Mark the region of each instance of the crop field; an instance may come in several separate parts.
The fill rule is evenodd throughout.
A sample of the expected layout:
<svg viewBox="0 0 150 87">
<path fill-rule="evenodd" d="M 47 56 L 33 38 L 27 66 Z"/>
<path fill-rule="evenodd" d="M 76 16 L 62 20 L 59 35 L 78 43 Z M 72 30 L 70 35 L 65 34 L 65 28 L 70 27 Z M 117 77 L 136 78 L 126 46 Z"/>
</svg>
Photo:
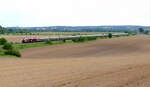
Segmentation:
<svg viewBox="0 0 150 87">
<path fill-rule="evenodd" d="M 91 42 L 81 43 L 67 44 L 41 47 L 25 49 L 26 50 L 21 50 L 22 58 L 0 58 L 0 87 L 150 87 L 150 82 L 149 84 L 150 78 L 150 37 L 143 35 L 137 35 L 139 36 L 128 37 L 124 37 L 109 39 L 104 39 Z"/>
</svg>

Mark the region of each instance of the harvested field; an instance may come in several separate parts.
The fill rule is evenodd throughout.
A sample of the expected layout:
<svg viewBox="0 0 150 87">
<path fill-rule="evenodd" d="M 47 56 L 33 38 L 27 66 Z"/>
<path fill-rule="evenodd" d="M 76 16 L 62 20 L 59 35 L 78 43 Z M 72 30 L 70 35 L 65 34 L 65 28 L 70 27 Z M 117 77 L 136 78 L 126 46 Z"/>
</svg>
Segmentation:
<svg viewBox="0 0 150 87">
<path fill-rule="evenodd" d="M 4 35 L 1 35 L 0 38 L 2 38 L 2 37 L 7 39 L 9 42 L 20 43 L 21 43 L 22 38 L 26 37 L 24 36 L 19 35 L 21 36 L 17 35 L 19 36 L 16 35 L 12 35 L 8 36 Z"/>
<path fill-rule="evenodd" d="M 0 87 L 150 87 L 150 82 L 149 84 L 150 78 L 150 36 L 137 36 L 122 38 L 104 39 L 86 43 L 82 43 L 51 46 L 44 47 L 34 48 L 23 50 L 20 52 L 23 54 L 23 58 L 19 59 L 15 59 L 3 58 L 0 59 Z"/>
</svg>

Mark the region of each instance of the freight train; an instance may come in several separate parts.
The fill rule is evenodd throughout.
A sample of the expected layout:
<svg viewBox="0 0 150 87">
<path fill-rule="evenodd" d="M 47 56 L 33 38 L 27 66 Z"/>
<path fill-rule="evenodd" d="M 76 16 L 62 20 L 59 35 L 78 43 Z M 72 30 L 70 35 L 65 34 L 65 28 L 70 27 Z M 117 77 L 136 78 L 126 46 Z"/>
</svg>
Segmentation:
<svg viewBox="0 0 150 87">
<path fill-rule="evenodd" d="M 107 34 L 101 34 L 99 35 L 83 35 L 69 36 L 64 36 L 52 38 L 36 38 L 38 37 L 34 38 L 24 38 L 22 39 L 22 43 L 28 43 L 41 42 L 50 41 L 54 41 L 67 40 L 77 39 L 81 37 L 106 37 L 109 35 Z M 128 33 L 113 33 L 112 36 L 124 36 L 128 35 Z"/>
</svg>

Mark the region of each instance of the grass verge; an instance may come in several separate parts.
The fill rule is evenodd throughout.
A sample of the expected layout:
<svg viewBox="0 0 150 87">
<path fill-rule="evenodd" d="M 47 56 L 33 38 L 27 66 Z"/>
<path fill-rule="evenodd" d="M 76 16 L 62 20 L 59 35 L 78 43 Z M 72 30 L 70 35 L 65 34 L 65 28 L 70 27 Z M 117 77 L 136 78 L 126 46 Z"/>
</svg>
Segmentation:
<svg viewBox="0 0 150 87">
<path fill-rule="evenodd" d="M 39 47 L 52 45 L 63 44 L 73 43 L 73 41 L 69 40 L 65 42 L 61 41 L 52 41 L 51 44 L 45 43 L 47 42 L 42 42 L 32 43 L 18 44 L 14 44 L 15 47 L 20 50 L 24 49 L 29 48 Z"/>
<path fill-rule="evenodd" d="M 19 58 L 19 57 L 8 55 L 0 55 L 0 58 Z"/>
</svg>

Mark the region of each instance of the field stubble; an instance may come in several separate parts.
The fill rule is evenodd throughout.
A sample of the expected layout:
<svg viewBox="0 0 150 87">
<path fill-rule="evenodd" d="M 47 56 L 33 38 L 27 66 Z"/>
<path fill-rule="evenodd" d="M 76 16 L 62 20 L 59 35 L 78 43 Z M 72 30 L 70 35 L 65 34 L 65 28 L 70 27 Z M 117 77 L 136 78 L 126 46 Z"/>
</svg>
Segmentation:
<svg viewBox="0 0 150 87">
<path fill-rule="evenodd" d="M 132 37 L 107 39 L 99 40 L 92 42 L 72 44 L 60 45 L 35 48 L 28 49 L 22 50 L 23 58 L 19 59 L 13 59 L 5 58 L 1 59 L 0 64 L 0 87 L 149 87 L 150 85 L 149 80 L 150 82 L 150 36 L 134 36 Z"/>
</svg>

